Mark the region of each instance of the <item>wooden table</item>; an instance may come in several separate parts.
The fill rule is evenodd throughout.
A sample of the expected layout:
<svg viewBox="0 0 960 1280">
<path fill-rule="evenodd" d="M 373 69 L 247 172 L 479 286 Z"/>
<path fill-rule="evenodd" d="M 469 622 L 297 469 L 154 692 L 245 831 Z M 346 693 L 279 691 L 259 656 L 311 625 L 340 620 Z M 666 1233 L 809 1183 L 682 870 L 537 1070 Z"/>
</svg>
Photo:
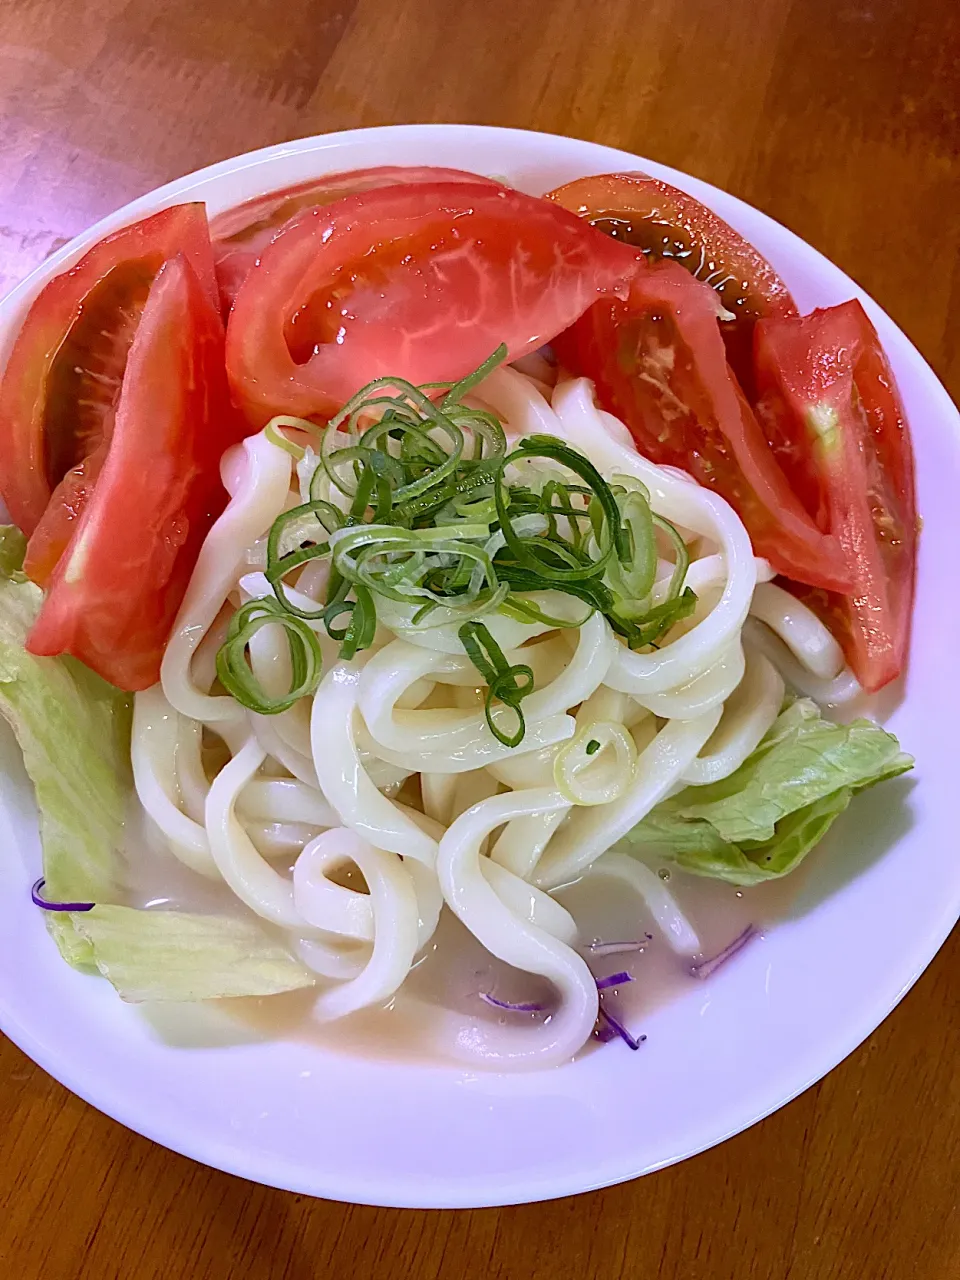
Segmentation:
<svg viewBox="0 0 960 1280">
<path fill-rule="evenodd" d="M 955 0 L 594 0 L 473 0 L 145 0 L 3 0 L 0 10 L 0 293 L 60 244 L 103 214 L 163 181 L 237 152 L 300 135 L 365 125 L 414 121 L 458 121 L 521 126 L 587 137 L 655 157 L 730 189 L 792 227 L 859 280 L 905 329 L 957 397 L 960 392 L 960 117 L 960 7 Z M 369 1277 L 692 1280 L 955 1280 L 960 1272 L 960 1000 L 960 932 L 955 934 L 914 991 L 870 1040 L 827 1079 L 761 1125 L 689 1163 L 626 1186 L 548 1205 L 457 1213 L 418 1213 L 345 1207 L 255 1187 L 166 1152 L 96 1113 L 43 1074 L 6 1041 L 0 1045 L 0 1273 L 11 1280 L 192 1280 Z"/>
</svg>

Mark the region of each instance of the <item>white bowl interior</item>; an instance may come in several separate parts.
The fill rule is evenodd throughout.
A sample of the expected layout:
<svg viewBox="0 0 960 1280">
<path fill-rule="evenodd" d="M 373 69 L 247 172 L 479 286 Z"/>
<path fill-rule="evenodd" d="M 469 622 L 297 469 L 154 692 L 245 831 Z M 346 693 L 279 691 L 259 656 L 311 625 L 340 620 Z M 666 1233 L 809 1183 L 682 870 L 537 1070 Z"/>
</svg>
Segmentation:
<svg viewBox="0 0 960 1280">
<path fill-rule="evenodd" d="M 403 126 L 302 140 L 231 160 L 170 184 L 120 210 L 54 256 L 0 305 L 0 362 L 37 288 L 108 230 L 185 198 L 206 200 L 211 211 L 324 172 L 385 163 L 450 165 L 501 176 L 536 194 L 582 174 L 640 167 L 694 193 L 750 239 L 780 270 L 804 310 L 860 296 L 876 323 L 895 370 L 914 429 L 923 527 L 911 673 L 887 722 L 917 759 L 915 776 L 871 792 L 837 823 L 786 919 L 710 981 L 644 1020 L 647 1043 L 635 1054 L 616 1044 L 560 1069 L 511 1076 L 354 1058 L 293 1041 L 244 1041 L 207 1007 L 173 1018 L 122 1005 L 106 982 L 71 970 L 60 960 L 28 896 L 40 859 L 33 800 L 11 735 L 0 738 L 0 818 L 6 855 L 0 863 L 0 1025 L 34 1060 L 94 1106 L 160 1143 L 230 1172 L 298 1192 L 373 1204 L 451 1207 L 509 1203 L 569 1194 L 632 1177 L 683 1158 L 745 1128 L 820 1078 L 872 1031 L 927 965 L 960 913 L 960 877 L 952 786 L 960 694 L 953 652 L 960 627 L 960 597 L 953 591 L 956 495 L 960 486 L 960 420 L 944 390 L 905 336 L 843 273 L 786 229 L 725 193 L 652 162 L 585 142 L 547 135 L 465 126 Z"/>
</svg>

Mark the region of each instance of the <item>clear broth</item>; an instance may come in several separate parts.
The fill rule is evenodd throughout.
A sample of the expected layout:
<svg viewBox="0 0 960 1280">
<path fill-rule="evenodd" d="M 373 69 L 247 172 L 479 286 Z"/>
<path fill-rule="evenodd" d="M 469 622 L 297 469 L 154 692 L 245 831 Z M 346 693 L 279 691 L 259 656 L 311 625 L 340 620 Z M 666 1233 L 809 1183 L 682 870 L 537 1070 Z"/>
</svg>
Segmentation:
<svg viewBox="0 0 960 1280">
<path fill-rule="evenodd" d="M 280 1039 L 318 1046 L 344 1054 L 412 1062 L 464 1062 L 452 1052 L 458 1040 L 482 1028 L 494 1042 L 501 1033 L 505 1044 L 526 1026 L 548 1018 L 553 992 L 547 981 L 515 969 L 491 956 L 445 907 L 437 931 L 398 992 L 390 1000 L 331 1023 L 319 1022 L 312 1014 L 316 991 L 308 989 L 273 996 L 208 1002 L 212 1034 L 219 1044 L 234 1026 L 237 1040 Z M 635 1035 L 642 1035 L 646 1017 L 660 1005 L 702 985 L 693 968 L 695 961 L 718 954 L 750 924 L 761 931 L 782 916 L 794 892 L 793 877 L 744 890 L 670 869 L 659 868 L 675 898 L 697 932 L 702 952 L 696 957 L 680 956 L 668 945 L 640 896 L 612 877 L 593 873 L 555 895 L 578 922 L 582 953 L 598 979 L 626 970 L 633 980 L 603 993 L 602 1000 Z M 147 823 L 133 818 L 127 856 L 126 895 L 129 904 L 143 908 L 244 913 L 247 909 L 223 886 L 196 875 L 173 858 Z M 191 1041 L 204 1038 L 194 1010 L 180 1018 L 173 1009 L 152 1018 L 160 1032 L 178 1038 L 189 1025 Z M 604 955 L 591 954 L 591 942 L 642 941 L 641 950 Z M 512 1003 L 541 1003 L 546 1012 L 519 1012 L 493 1007 L 482 998 L 485 993 Z"/>
</svg>

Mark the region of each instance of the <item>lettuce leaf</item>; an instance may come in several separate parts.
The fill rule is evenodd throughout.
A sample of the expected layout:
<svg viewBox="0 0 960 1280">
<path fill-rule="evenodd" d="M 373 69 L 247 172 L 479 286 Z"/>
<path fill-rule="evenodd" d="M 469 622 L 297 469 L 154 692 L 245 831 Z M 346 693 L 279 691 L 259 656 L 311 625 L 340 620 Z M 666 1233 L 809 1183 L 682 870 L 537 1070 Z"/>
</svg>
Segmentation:
<svg viewBox="0 0 960 1280">
<path fill-rule="evenodd" d="M 120 895 L 116 879 L 126 811 L 133 798 L 130 759 L 131 698 L 71 658 L 33 657 L 23 646 L 42 603 L 42 592 L 21 573 L 26 539 L 13 526 L 0 526 L 0 713 L 12 726 L 35 790 L 43 852 L 44 896 L 49 901 L 96 902 L 91 912 L 45 912 L 48 927 L 66 961 L 76 967 L 93 966 L 107 977 L 125 1000 L 197 1000 L 223 996 L 264 995 L 311 985 L 315 978 L 256 919 L 144 910 L 112 904 Z"/>
<path fill-rule="evenodd" d="M 273 940 L 257 919 L 217 915 L 201 915 L 170 911 L 147 911 L 121 906 L 99 905 L 87 913 L 64 913 L 63 927 L 72 931 L 82 954 L 89 954 L 91 962 L 112 983 L 124 1001 L 190 1001 L 240 996 L 263 996 L 313 985 L 315 976 L 296 960 L 281 942 Z"/>
<path fill-rule="evenodd" d="M 617 847 L 632 852 L 649 851 L 673 860 L 686 871 L 740 885 L 753 884 L 792 872 L 823 836 L 857 791 L 906 771 L 913 767 L 913 759 L 901 751 L 895 737 L 869 720 L 860 719 L 843 726 L 824 720 L 814 702 L 803 698 L 786 707 L 754 753 L 727 779 L 702 787 L 689 787 L 656 807 Z"/>
<path fill-rule="evenodd" d="M 23 645 L 42 604 L 42 592 L 21 573 L 23 536 L 7 526 L 0 533 L 0 713 L 10 723 L 23 753 L 25 768 L 34 785 L 39 812 L 47 897 L 55 901 L 103 901 L 114 893 L 115 854 L 121 840 L 126 807 L 132 788 L 129 750 L 131 698 L 73 659 L 33 657 Z"/>
</svg>

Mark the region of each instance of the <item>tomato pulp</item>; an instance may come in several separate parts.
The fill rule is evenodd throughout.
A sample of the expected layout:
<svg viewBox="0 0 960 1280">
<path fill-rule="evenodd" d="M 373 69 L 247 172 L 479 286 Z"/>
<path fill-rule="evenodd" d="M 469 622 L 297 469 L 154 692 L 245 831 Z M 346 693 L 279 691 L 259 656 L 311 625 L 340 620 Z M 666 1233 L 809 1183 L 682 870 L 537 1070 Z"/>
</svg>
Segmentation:
<svg viewBox="0 0 960 1280">
<path fill-rule="evenodd" d="M 680 467 L 728 500 L 743 520 L 758 555 L 768 558 L 780 573 L 830 589 L 847 590 L 851 581 L 836 540 L 819 529 L 803 507 L 769 447 L 728 363 L 718 324 L 721 305 L 714 291 L 671 261 L 653 265 L 637 277 L 626 300 L 599 301 L 554 344 L 560 358 L 572 371 L 593 378 L 601 403 L 624 420 L 643 454 L 656 463 Z"/>
<path fill-rule="evenodd" d="M 150 289 L 128 357 L 110 441 L 100 461 L 98 477 L 76 521 L 73 535 L 53 570 L 44 604 L 28 640 L 28 651 L 41 655 L 72 654 L 119 688 L 146 689 L 158 679 L 162 653 L 204 537 L 226 500 L 219 476 L 219 461 L 224 449 L 242 435 L 242 427 L 229 402 L 224 365 L 224 335 L 219 309 L 183 254 L 161 268 Z"/>
<path fill-rule="evenodd" d="M 15 523 L 29 536 L 37 527 L 59 485 L 69 476 L 59 500 L 66 525 L 72 525 L 90 485 L 88 459 L 111 434 L 127 356 L 151 286 L 164 261 L 181 252 L 196 273 L 208 298 L 217 298 L 212 257 L 203 204 L 173 206 L 106 237 L 85 254 L 75 266 L 49 282 L 36 298 L 20 331 L 0 383 L 0 491 Z M 43 582 L 57 557 L 54 549 L 32 548 Z M 54 531 L 49 529 L 40 542 L 45 544 Z"/>
<path fill-rule="evenodd" d="M 721 327 L 729 361 L 743 387 L 750 390 L 752 374 L 752 332 L 757 320 L 765 316 L 796 315 L 798 310 L 784 282 L 765 258 L 735 230 L 695 198 L 664 182 L 638 172 L 583 178 L 556 189 L 547 196 L 606 233 L 641 250 L 647 258 L 673 260 L 716 291 L 728 316 Z"/>
<path fill-rule="evenodd" d="M 383 166 L 374 168 L 332 174 L 265 194 L 219 214 L 210 220 L 210 231 L 223 310 L 227 314 L 242 283 L 260 255 L 284 224 L 305 208 L 327 205 L 348 195 L 388 186 L 434 182 L 469 182 L 474 184 L 488 181 L 483 177 L 457 170 L 425 166 Z"/>
<path fill-rule="evenodd" d="M 453 381 L 473 370 L 503 342 L 513 360 L 550 341 L 602 295 L 624 296 L 641 266 L 639 254 L 599 233 L 554 204 L 488 183 L 424 184 L 375 189 L 296 216 L 276 235 L 242 284 L 227 325 L 227 366 L 234 398 L 257 428 L 279 412 L 323 420 L 338 409 L 362 386 L 378 376 L 397 376 L 414 383 Z"/>
</svg>

